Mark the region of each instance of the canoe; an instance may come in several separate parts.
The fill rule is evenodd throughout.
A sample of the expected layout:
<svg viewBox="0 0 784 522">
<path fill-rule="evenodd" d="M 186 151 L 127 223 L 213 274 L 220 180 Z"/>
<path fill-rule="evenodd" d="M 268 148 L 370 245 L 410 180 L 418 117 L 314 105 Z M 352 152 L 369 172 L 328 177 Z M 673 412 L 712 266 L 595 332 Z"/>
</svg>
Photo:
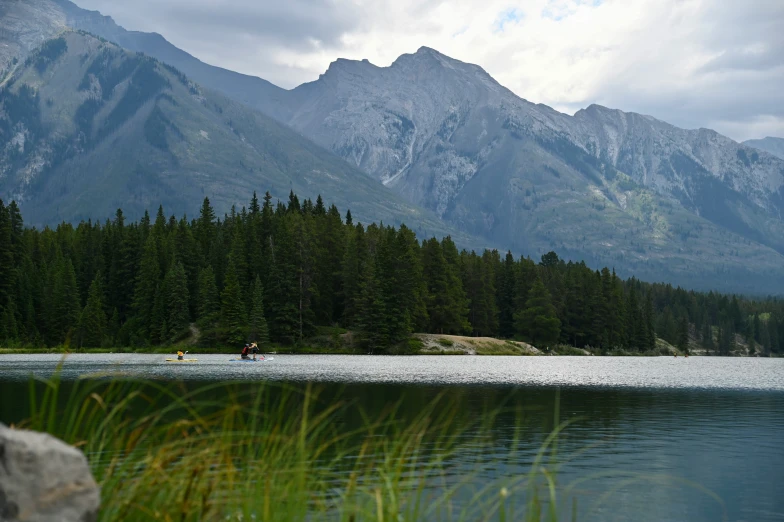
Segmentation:
<svg viewBox="0 0 784 522">
<path fill-rule="evenodd" d="M 180 360 L 175 358 L 168 358 L 167 357 L 166 362 L 195 362 L 198 360 L 196 359 L 184 359 Z"/>
<path fill-rule="evenodd" d="M 242 363 L 248 362 L 252 363 L 257 362 L 262 362 L 275 360 L 272 358 L 267 358 L 265 359 L 255 359 L 257 360 L 249 359 L 231 359 L 228 361 L 233 362 L 244 362 Z"/>
</svg>

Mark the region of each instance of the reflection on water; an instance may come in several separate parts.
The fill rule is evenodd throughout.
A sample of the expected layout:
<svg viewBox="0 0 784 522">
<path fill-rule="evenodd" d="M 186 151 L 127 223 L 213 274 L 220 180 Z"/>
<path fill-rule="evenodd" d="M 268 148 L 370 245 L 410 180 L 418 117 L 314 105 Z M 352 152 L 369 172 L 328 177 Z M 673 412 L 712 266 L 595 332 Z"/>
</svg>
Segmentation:
<svg viewBox="0 0 784 522">
<path fill-rule="evenodd" d="M 392 402 L 401 401 L 401 415 L 415 416 L 422 404 L 441 392 L 458 400 L 467 419 L 478 418 L 489 408 L 502 408 L 489 441 L 478 441 L 469 433 L 462 437 L 457 453 L 447 461 L 447 474 L 438 477 L 434 488 L 471 476 L 472 482 L 460 488 L 457 501 L 469 502 L 473 493 L 485 487 L 498 488 L 527 474 L 539 448 L 555 425 L 556 389 L 560 388 L 557 406 L 560 421 L 572 421 L 558 440 L 560 502 L 567 516 L 575 499 L 579 521 L 784 521 L 784 498 L 780 493 L 784 479 L 784 360 L 699 358 L 563 358 L 276 356 L 273 362 L 251 365 L 230 364 L 227 356 L 199 356 L 195 365 L 165 365 L 161 355 L 81 355 L 68 358 L 62 371 L 66 379 L 104 370 L 148 378 L 189 379 L 189 386 L 198 386 L 200 381 L 219 379 L 322 381 L 321 401 L 340 394 L 370 412 L 380 411 Z M 14 421 L 25 415 L 26 380 L 31 372 L 44 376 L 51 373 L 58 360 L 57 356 L 37 355 L 33 356 L 0 356 L 0 421 Z M 358 419 L 344 418 L 340 421 L 349 429 Z"/>
</svg>

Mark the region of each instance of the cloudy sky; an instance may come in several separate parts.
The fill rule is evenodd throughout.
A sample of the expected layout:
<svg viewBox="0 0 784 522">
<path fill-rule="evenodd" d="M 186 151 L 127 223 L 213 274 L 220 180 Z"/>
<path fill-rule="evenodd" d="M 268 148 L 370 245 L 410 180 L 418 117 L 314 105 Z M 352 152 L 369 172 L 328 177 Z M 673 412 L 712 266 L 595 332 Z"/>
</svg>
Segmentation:
<svg viewBox="0 0 784 522">
<path fill-rule="evenodd" d="M 550 105 L 569 114 L 592 103 L 649 114 L 686 128 L 711 127 L 737 140 L 771 135 L 784 136 L 784 0 L 448 0 L 75 0 L 80 7 L 100 10 L 128 29 L 156 32 L 207 63 L 262 77 L 286 89 L 317 78 L 336 58 L 368 59 L 376 65 L 388 65 L 400 54 L 413 52 L 424 44 L 463 61 L 479 64 L 500 82 L 525 99 Z"/>
</svg>

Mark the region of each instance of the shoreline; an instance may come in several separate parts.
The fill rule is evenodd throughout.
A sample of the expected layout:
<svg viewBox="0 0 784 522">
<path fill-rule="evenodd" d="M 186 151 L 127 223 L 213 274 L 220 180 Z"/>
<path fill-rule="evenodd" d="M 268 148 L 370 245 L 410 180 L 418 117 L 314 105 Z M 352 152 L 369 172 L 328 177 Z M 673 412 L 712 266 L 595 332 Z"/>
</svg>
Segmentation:
<svg viewBox="0 0 784 522">
<path fill-rule="evenodd" d="M 456 356 L 486 357 L 490 356 L 519 357 L 649 357 L 723 357 L 746 358 L 780 358 L 775 353 L 767 357 L 759 354 L 752 355 L 736 353 L 725 355 L 700 353 L 682 354 L 668 354 L 657 352 L 639 352 L 616 351 L 592 352 L 573 347 L 560 351 L 554 349 L 548 352 L 532 353 L 469 353 L 459 350 L 422 350 L 414 353 L 382 354 L 357 351 L 326 350 L 307 347 L 292 349 L 287 347 L 276 351 L 260 352 L 260 355 L 368 355 L 380 357 L 392 355 L 416 357 L 421 356 L 441 356 L 445 357 Z M 59 354 L 63 355 L 78 354 L 119 354 L 170 355 L 176 355 L 176 350 L 147 349 L 117 348 L 69 350 L 58 348 L 26 349 L 22 348 L 0 348 L 0 357 L 4 355 L 40 355 Z M 216 349 L 202 349 L 189 352 L 188 356 L 205 355 L 239 355 L 237 351 Z"/>
<path fill-rule="evenodd" d="M 512 356 L 516 357 L 539 356 L 585 356 L 656 357 L 669 356 L 678 357 L 697 356 L 766 357 L 759 353 L 755 353 L 743 348 L 722 355 L 705 349 L 697 343 L 690 342 L 688 354 L 659 338 L 653 351 L 640 352 L 620 349 L 606 350 L 582 348 L 561 344 L 541 349 L 523 341 L 508 339 L 425 333 L 416 333 L 411 336 L 408 341 L 384 353 L 372 353 L 358 347 L 352 342 L 327 340 L 318 337 L 307 339 L 308 343 L 301 346 L 283 345 L 269 345 L 262 348 L 261 354 L 344 355 L 431 355 Z M 74 353 L 97 354 L 127 353 L 173 355 L 179 350 L 187 351 L 191 354 L 214 354 L 239 355 L 240 349 L 236 347 L 202 347 L 193 341 L 167 346 L 88 348 L 75 349 L 65 346 L 42 348 L 20 347 L 0 347 L 0 354 L 65 354 Z M 767 357 L 777 358 L 776 353 Z"/>
</svg>

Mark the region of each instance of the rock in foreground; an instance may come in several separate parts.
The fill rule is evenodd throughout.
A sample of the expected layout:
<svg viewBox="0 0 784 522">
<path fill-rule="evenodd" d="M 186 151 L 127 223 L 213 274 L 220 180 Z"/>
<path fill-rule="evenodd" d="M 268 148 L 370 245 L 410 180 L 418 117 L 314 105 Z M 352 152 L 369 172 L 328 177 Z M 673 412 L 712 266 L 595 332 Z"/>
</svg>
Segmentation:
<svg viewBox="0 0 784 522">
<path fill-rule="evenodd" d="M 22 520 L 41 522 L 85 522 L 96 520 L 100 501 L 100 490 L 91 473 L 86 458 L 81 451 L 47 434 L 32 431 L 11 429 L 0 423 L 0 522 Z"/>
</svg>

